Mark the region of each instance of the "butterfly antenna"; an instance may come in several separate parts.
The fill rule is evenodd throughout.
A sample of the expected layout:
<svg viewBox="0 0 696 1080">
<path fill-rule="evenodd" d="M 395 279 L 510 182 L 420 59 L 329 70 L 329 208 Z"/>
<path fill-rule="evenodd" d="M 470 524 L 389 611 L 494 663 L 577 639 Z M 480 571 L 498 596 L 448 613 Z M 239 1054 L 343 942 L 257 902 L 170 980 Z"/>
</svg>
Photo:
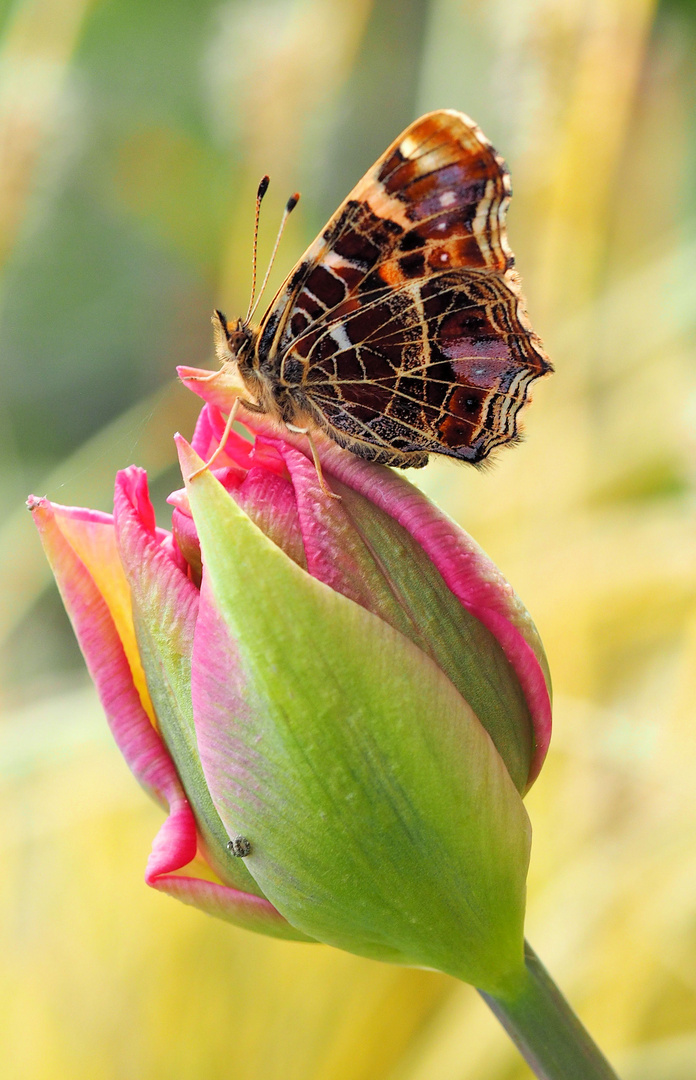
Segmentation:
<svg viewBox="0 0 696 1080">
<path fill-rule="evenodd" d="M 251 294 L 246 316 L 243 322 L 247 324 L 251 315 L 255 295 L 257 272 L 257 254 L 260 207 L 269 185 L 269 175 L 264 175 L 259 184 L 257 192 L 256 201 L 252 262 L 252 285 Z"/>
<path fill-rule="evenodd" d="M 283 215 L 279 229 L 269 263 L 262 285 L 255 303 L 245 320 L 245 324 L 252 317 L 257 308 L 262 296 L 269 278 L 288 217 L 297 204 L 300 198 L 300 194 L 296 191 L 288 200 L 284 210 Z"/>
</svg>

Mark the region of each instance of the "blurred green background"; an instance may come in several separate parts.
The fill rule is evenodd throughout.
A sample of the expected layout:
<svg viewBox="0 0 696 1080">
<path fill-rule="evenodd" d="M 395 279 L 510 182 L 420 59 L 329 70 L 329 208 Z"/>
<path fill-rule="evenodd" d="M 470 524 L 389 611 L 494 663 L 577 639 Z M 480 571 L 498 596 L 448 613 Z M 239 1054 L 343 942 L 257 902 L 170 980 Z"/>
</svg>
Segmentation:
<svg viewBox="0 0 696 1080">
<path fill-rule="evenodd" d="M 558 371 L 536 389 L 523 444 L 483 473 L 435 460 L 417 480 L 484 545 L 525 600 L 545 640 L 556 686 L 555 735 L 547 766 L 527 802 L 535 830 L 528 918 L 529 938 L 625 1080 L 692 1080 L 696 1072 L 696 506 L 696 271 L 696 5 L 690 0 L 100 0 L 17 0 L 0 4 L 0 546 L 3 568 L 0 758 L 0 1061 L 12 1080 L 156 1080 L 514 1080 L 531 1075 L 473 990 L 440 975 L 383 966 L 323 948 L 278 942 L 235 930 L 148 890 L 142 882 L 145 859 L 162 815 L 137 788 L 113 746 L 22 502 L 30 490 L 58 501 L 109 508 L 115 469 L 135 461 L 149 469 L 159 506 L 175 485 L 171 432 L 192 429 L 197 404 L 172 380 L 175 363 L 212 364 L 211 308 L 243 313 L 248 295 L 254 190 L 262 172 L 272 176 L 261 228 L 260 266 L 266 262 L 284 200 L 298 187 L 304 196 L 288 227 L 271 287 L 277 284 L 353 183 L 406 124 L 428 108 L 455 107 L 472 114 L 510 163 L 515 194 L 508 223 L 533 318 Z"/>
</svg>

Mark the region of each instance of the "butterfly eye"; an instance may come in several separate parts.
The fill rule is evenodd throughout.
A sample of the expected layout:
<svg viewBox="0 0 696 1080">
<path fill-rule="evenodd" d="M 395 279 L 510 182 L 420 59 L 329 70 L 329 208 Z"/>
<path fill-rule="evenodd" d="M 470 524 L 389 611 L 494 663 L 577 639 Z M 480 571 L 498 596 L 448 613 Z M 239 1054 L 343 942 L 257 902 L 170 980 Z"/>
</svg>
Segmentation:
<svg viewBox="0 0 696 1080">
<path fill-rule="evenodd" d="M 250 842 L 245 836 L 237 835 L 228 842 L 226 846 L 228 851 L 235 857 L 245 857 L 249 855 L 251 851 L 251 846 Z"/>
</svg>

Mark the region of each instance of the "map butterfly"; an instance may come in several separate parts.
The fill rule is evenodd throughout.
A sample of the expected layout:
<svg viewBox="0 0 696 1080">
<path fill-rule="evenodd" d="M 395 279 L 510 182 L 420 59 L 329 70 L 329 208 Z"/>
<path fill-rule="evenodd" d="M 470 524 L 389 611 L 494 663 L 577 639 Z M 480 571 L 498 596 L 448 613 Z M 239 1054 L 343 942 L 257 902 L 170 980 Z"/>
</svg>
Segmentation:
<svg viewBox="0 0 696 1080">
<path fill-rule="evenodd" d="M 553 370 L 540 341 L 530 325 L 504 226 L 511 190 L 507 167 L 475 123 L 462 113 L 442 109 L 423 116 L 408 127 L 358 183 L 287 278 L 257 327 L 244 318 L 229 323 L 219 311 L 214 316 L 219 357 L 235 364 L 252 401 L 240 402 L 249 410 L 269 414 L 297 431 L 317 428 L 360 457 L 398 467 L 421 467 L 433 452 L 477 464 L 495 448 L 518 439 L 518 415 L 527 400 L 531 381 Z M 258 194 L 257 209 L 268 182 L 265 177 Z M 287 213 L 300 197 L 292 196 Z"/>
</svg>

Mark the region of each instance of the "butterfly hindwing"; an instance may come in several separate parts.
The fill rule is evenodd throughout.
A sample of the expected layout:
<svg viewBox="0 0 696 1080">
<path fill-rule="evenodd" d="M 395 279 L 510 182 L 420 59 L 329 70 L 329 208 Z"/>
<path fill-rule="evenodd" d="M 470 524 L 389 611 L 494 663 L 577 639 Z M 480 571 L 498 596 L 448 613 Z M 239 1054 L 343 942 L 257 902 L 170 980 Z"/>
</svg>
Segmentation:
<svg viewBox="0 0 696 1080">
<path fill-rule="evenodd" d="M 424 464 L 428 453 L 441 453 L 474 462 L 483 459 L 493 447 L 516 439 L 518 411 L 526 401 L 529 383 L 551 367 L 527 318 L 503 224 L 510 191 L 507 169 L 476 125 L 462 114 L 442 110 L 417 120 L 394 142 L 350 194 L 295 269 L 264 316 L 257 341 L 259 370 L 282 385 L 298 405 L 334 438 L 362 456 L 398 464 Z"/>
</svg>

